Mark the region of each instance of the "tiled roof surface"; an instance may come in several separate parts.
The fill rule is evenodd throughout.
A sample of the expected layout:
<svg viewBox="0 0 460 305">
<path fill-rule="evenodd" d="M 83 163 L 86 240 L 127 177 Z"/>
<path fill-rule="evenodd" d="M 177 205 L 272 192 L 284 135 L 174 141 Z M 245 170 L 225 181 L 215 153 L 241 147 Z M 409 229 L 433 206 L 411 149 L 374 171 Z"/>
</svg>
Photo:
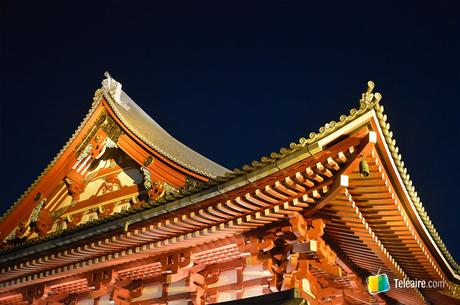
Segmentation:
<svg viewBox="0 0 460 305">
<path fill-rule="evenodd" d="M 224 175 L 228 170 L 191 149 L 176 139 L 167 132 L 135 103 L 125 92 L 121 91 L 121 98 L 122 103 L 125 107 L 116 102 L 108 92 L 104 92 L 104 97 L 110 105 L 117 116 L 129 130 L 135 134 L 140 139 L 156 151 L 169 159 L 182 166 L 195 172 L 210 178 Z"/>
</svg>

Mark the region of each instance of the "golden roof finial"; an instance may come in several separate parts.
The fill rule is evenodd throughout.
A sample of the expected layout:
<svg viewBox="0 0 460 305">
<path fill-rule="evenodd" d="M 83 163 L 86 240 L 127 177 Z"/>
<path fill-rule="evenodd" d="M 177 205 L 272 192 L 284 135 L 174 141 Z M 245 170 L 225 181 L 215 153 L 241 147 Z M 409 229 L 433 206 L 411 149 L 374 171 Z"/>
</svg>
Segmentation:
<svg viewBox="0 0 460 305">
<path fill-rule="evenodd" d="M 382 97 L 381 94 L 377 93 L 372 93 L 372 92 L 375 87 L 375 83 L 372 81 L 368 81 L 366 90 L 362 95 L 361 99 L 360 100 L 360 104 L 361 108 L 365 108 L 372 103 L 373 104 L 375 104 L 379 102 Z"/>
<path fill-rule="evenodd" d="M 370 81 L 367 82 L 367 88 L 366 93 L 370 93 L 368 94 L 372 93 L 373 90 L 375 86 L 375 83 L 374 82 L 370 80 Z"/>
</svg>

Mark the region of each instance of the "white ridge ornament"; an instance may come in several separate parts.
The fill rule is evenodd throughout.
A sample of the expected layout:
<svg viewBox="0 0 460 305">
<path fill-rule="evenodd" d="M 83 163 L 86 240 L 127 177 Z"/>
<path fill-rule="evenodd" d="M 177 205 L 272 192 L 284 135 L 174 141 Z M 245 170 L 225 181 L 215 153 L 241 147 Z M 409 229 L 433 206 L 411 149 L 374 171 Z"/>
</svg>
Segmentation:
<svg viewBox="0 0 460 305">
<path fill-rule="evenodd" d="M 106 78 L 102 81 L 102 85 L 106 92 L 108 92 L 115 102 L 121 106 L 126 110 L 130 109 L 129 105 L 124 100 L 123 102 L 121 98 L 122 90 L 122 84 L 113 79 L 108 72 L 105 72 L 104 75 Z"/>
</svg>

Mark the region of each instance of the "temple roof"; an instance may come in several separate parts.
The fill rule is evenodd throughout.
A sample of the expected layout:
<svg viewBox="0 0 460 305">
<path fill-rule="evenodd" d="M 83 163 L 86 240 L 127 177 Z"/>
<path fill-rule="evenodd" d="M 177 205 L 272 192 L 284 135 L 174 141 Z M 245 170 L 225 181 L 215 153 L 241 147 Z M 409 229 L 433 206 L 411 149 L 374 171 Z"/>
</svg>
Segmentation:
<svg viewBox="0 0 460 305">
<path fill-rule="evenodd" d="M 382 105 L 379 102 L 382 96 L 378 93 L 371 93 L 375 86 L 373 82 L 369 80 L 367 92 L 363 93 L 359 108 L 352 108 L 348 115 L 341 115 L 338 121 L 331 121 L 320 127 L 318 132 L 310 132 L 307 138 L 301 137 L 298 142 L 291 142 L 288 148 L 282 147 L 279 152 L 272 152 L 268 157 L 264 156 L 257 160 L 252 161 L 250 165 L 244 165 L 231 171 L 197 153 L 180 142 L 168 133 L 136 104 L 121 88 L 121 84 L 113 80 L 106 72 L 106 77 L 101 88 L 96 91 L 92 108 L 67 143 L 34 182 L 0 219 L 1 222 L 29 192 L 55 163 L 85 124 L 102 97 L 104 97 L 120 120 L 124 123 L 127 128 L 152 148 L 166 157 L 187 168 L 211 178 L 207 183 L 198 185 L 170 199 L 160 198 L 159 203 L 173 202 L 178 199 L 186 197 L 216 185 L 232 180 L 237 177 L 264 167 L 278 160 L 287 158 L 300 149 L 305 147 L 309 149 L 329 141 L 329 136 L 368 113 L 374 111 L 385 140 L 385 144 L 391 154 L 393 162 L 396 168 L 419 219 L 427 233 L 439 250 L 454 273 L 460 274 L 460 266 L 452 256 L 434 226 L 421 201 L 416 192 L 409 174 L 405 166 L 395 140 Z M 28 244 L 34 244 L 41 240 L 59 236 L 64 232 L 29 241 L 16 246 L 22 247 Z M 97 221 L 67 231 L 81 230 L 87 227 L 96 225 Z M 111 216 L 115 219 L 125 217 L 126 213 Z M 133 210 L 131 214 L 136 214 L 139 210 Z M 141 209 L 149 209 L 148 204 Z M 11 249 L 7 248 L 0 252 Z"/>
<path fill-rule="evenodd" d="M 34 181 L 15 202 L 11 205 L 7 211 L 0 216 L 0 221 L 3 221 L 16 207 L 37 185 L 69 148 L 71 144 L 87 124 L 90 118 L 103 98 L 105 99 L 121 122 L 133 133 L 146 144 L 165 157 L 174 162 L 192 171 L 209 178 L 215 178 L 224 175 L 230 171 L 224 167 L 205 157 L 188 147 L 176 139 L 166 131 L 152 118 L 146 113 L 121 89 L 122 85 L 110 77 L 107 71 L 105 74 L 107 78 L 102 83 L 102 87 L 96 90 L 94 101 L 90 109 L 75 131 L 62 148 Z"/>
<path fill-rule="evenodd" d="M 137 208 L 112 215 L 102 220 L 89 222 L 81 226 L 56 233 L 1 250 L 0 254 L 14 256 L 12 251 L 43 242 L 52 238 L 72 234 L 72 240 L 76 241 L 80 238 L 77 231 L 84 230 L 81 239 L 111 230 L 128 222 L 132 223 L 175 211 L 190 205 L 195 205 L 210 198 L 215 198 L 238 188 L 286 168 L 303 159 L 308 155 L 312 157 L 322 152 L 324 147 L 327 151 L 343 134 L 349 134 L 371 122 L 375 123 L 372 128 L 381 140 L 378 145 L 384 163 L 404 205 L 404 209 L 411 218 L 419 234 L 429 247 L 434 255 L 441 258 L 436 260 L 459 282 L 460 267 L 451 255 L 434 227 L 417 194 L 399 152 L 384 111 L 384 107 L 379 102 L 382 95 L 372 92 L 374 84 L 369 82 L 367 91 L 363 94 L 358 108 L 351 109 L 349 115 L 342 115 L 338 121 L 331 121 L 320 128 L 318 132 L 311 132 L 307 138 L 302 138 L 296 143 L 291 143 L 288 148 L 281 148 L 279 152 L 274 152 L 238 169 L 230 172 L 186 147 L 167 133 L 122 91 L 120 83 L 114 82 L 106 84 L 96 94 L 94 107 L 103 97 L 120 120 L 130 131 L 160 154 L 193 171 L 199 171 L 211 178 L 208 182 L 183 190 L 171 197 L 162 197 L 155 204 L 161 205 L 162 209 L 152 209 L 153 204 L 147 203 Z M 186 152 L 192 152 L 189 157 Z M 420 240 L 415 240 L 420 246 Z M 149 124 L 154 127 L 149 129 Z M 91 226 L 91 232 L 87 230 Z M 54 245 L 51 240 L 50 246 Z"/>
<path fill-rule="evenodd" d="M 171 160 L 193 171 L 211 178 L 224 175 L 229 170 L 205 157 L 191 149 L 173 137 L 166 131 L 146 113 L 121 89 L 119 102 L 116 102 L 111 94 L 105 92 L 104 96 L 118 117 L 129 130 L 156 151 Z"/>
</svg>

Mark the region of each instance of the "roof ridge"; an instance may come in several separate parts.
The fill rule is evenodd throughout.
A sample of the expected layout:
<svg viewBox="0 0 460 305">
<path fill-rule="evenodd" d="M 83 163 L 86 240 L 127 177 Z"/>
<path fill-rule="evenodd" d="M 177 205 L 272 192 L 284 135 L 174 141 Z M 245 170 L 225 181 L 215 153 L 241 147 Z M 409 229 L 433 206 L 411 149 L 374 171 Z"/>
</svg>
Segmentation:
<svg viewBox="0 0 460 305">
<path fill-rule="evenodd" d="M 262 156 L 260 162 L 257 160 L 252 161 L 251 165 L 244 165 L 240 168 L 236 168 L 233 170 L 234 174 L 238 174 L 241 170 L 246 171 L 260 167 L 259 163 L 269 163 L 281 158 L 301 148 L 307 147 L 326 137 L 343 126 L 359 117 L 375 107 L 373 106 L 380 101 L 382 97 L 380 93 L 371 93 L 375 86 L 374 82 L 368 80 L 366 92 L 362 93 L 362 96 L 360 100 L 360 106 L 358 109 L 354 108 L 350 108 L 349 115 L 341 114 L 338 121 L 330 121 L 319 128 L 318 132 L 310 132 L 308 138 L 302 137 L 298 140 L 298 143 L 294 142 L 290 142 L 289 148 L 282 147 L 279 152 L 271 152 L 270 157 Z"/>
</svg>

